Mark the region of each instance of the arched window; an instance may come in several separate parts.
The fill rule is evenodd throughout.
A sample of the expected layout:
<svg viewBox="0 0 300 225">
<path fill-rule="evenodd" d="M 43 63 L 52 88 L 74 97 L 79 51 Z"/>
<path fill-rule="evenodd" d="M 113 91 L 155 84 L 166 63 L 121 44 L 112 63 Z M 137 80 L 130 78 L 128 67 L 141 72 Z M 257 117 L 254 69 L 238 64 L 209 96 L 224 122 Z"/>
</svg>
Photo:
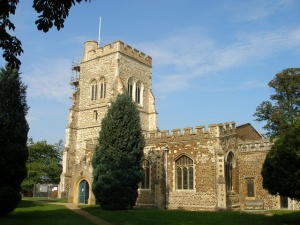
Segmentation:
<svg viewBox="0 0 300 225">
<path fill-rule="evenodd" d="M 233 187 L 232 182 L 233 184 L 232 179 L 233 175 L 232 177 L 233 160 L 234 156 L 232 152 L 230 152 L 227 157 L 226 163 L 225 166 L 225 170 L 226 186 L 226 191 L 228 192 L 232 191 L 232 185 Z"/>
<path fill-rule="evenodd" d="M 94 81 L 92 81 L 91 86 L 91 100 L 97 100 L 97 83 L 94 79 Z"/>
<path fill-rule="evenodd" d="M 100 98 L 106 98 L 106 85 L 105 78 L 102 78 L 100 81 Z"/>
<path fill-rule="evenodd" d="M 144 177 L 141 183 L 141 189 L 149 189 L 150 187 L 150 163 L 146 158 L 143 162 L 144 176 Z"/>
<path fill-rule="evenodd" d="M 185 155 L 181 157 L 175 162 L 176 168 L 176 179 L 177 181 L 176 185 L 178 190 L 193 190 L 194 188 L 194 169 L 193 160 Z"/>
<path fill-rule="evenodd" d="M 130 78 L 128 81 L 128 93 L 132 98 L 133 96 L 133 80 Z"/>
<path fill-rule="evenodd" d="M 139 82 L 138 81 L 136 85 L 135 98 L 135 102 L 139 104 L 141 103 L 141 83 Z"/>
</svg>

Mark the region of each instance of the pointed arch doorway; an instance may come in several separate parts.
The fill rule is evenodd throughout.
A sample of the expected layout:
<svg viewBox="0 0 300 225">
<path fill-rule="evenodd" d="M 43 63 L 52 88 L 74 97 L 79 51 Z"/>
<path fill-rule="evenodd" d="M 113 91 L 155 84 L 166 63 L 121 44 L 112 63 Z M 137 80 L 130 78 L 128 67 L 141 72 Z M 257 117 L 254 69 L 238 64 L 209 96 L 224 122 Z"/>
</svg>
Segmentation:
<svg viewBox="0 0 300 225">
<path fill-rule="evenodd" d="M 237 179 L 236 176 L 237 176 L 236 171 L 236 162 L 235 155 L 230 151 L 225 159 L 225 175 L 226 195 L 226 206 L 228 209 L 232 209 L 238 207 L 239 207 L 239 196 L 237 192 L 236 186 L 235 186 L 237 181 L 235 180 Z"/>
<path fill-rule="evenodd" d="M 79 194 L 78 192 L 79 196 L 78 203 L 81 204 L 87 204 L 89 199 L 89 184 L 86 180 L 82 180 L 79 185 Z"/>
</svg>

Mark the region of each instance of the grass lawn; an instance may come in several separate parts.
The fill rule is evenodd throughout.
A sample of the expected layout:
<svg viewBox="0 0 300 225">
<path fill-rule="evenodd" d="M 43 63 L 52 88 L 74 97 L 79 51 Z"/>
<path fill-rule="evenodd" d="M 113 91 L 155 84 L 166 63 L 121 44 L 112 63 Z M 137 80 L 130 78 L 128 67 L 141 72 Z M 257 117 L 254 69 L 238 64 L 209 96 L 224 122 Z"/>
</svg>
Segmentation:
<svg viewBox="0 0 300 225">
<path fill-rule="evenodd" d="M 68 209 L 62 205 L 49 205 L 37 202 L 34 202 L 30 200 L 22 200 L 19 205 L 19 207 L 15 209 L 13 213 L 9 214 L 6 218 L 0 218 L 0 225 L 94 225 L 92 222 Z M 46 200 L 44 199 L 38 199 L 41 200 Z"/>
<path fill-rule="evenodd" d="M 242 214 L 238 211 L 208 212 L 198 212 L 175 210 L 140 209 L 124 211 L 108 211 L 102 210 L 97 206 L 92 206 L 82 205 L 80 208 L 94 215 L 118 225 L 300 225 L 300 211 L 272 211 L 273 216 L 248 214 Z M 28 198 L 22 200 L 18 208 L 6 218 L 0 218 L 0 225 L 84 225 L 93 225 L 93 223 L 68 209 L 62 205 L 45 204 L 43 201 L 56 202 L 65 202 L 60 200 L 51 200 L 39 198 L 37 199 Z"/>
<path fill-rule="evenodd" d="M 143 209 L 137 209 L 126 211 L 106 211 L 102 210 L 97 206 L 81 206 L 80 208 L 94 215 L 118 225 L 300 225 L 300 211 L 272 211 L 273 215 L 272 216 L 268 215 L 242 214 L 238 211 L 209 212 L 195 212 L 191 211 L 169 210 Z"/>
</svg>

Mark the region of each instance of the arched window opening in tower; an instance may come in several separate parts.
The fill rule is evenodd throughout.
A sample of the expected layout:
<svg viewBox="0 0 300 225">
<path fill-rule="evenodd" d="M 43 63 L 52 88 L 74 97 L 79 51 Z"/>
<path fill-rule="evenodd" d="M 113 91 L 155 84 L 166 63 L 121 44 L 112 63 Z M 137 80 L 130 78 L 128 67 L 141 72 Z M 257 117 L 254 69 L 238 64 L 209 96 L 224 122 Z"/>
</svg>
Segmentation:
<svg viewBox="0 0 300 225">
<path fill-rule="evenodd" d="M 94 80 L 91 84 L 91 100 L 97 100 L 97 86 L 98 86 L 96 81 Z"/>
<path fill-rule="evenodd" d="M 130 78 L 128 81 L 128 93 L 133 99 L 133 80 Z"/>
<path fill-rule="evenodd" d="M 135 96 L 136 94 L 135 99 L 136 103 L 140 104 L 141 102 L 141 84 L 139 81 L 136 85 L 136 91 Z"/>
<path fill-rule="evenodd" d="M 106 85 L 105 78 L 102 78 L 100 81 L 100 98 L 106 98 Z"/>
</svg>

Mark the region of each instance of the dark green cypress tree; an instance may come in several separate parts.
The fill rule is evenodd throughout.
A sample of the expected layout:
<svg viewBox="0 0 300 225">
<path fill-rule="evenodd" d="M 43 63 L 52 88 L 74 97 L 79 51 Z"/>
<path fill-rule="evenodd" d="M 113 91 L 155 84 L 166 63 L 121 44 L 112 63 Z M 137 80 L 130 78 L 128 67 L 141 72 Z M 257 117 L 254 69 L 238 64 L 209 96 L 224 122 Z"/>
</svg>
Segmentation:
<svg viewBox="0 0 300 225">
<path fill-rule="evenodd" d="M 101 123 L 101 129 L 99 137 L 99 144 L 96 148 L 92 162 L 93 168 L 93 182 L 92 189 L 97 201 L 102 209 L 114 210 L 123 209 L 131 209 L 135 205 L 138 194 L 138 183 L 141 182 L 143 175 L 142 161 L 143 157 L 143 150 L 145 143 L 141 128 L 139 112 L 135 104 L 127 93 L 123 93 L 117 97 L 116 101 L 111 104 L 105 117 Z"/>
<path fill-rule="evenodd" d="M 27 138 L 29 127 L 25 117 L 28 111 L 28 108 L 26 100 L 26 87 L 22 82 L 18 70 L 7 66 L 4 68 L 0 68 L 0 169 L 0 216 L 5 216 L 14 210 L 21 199 L 20 190 L 21 192 L 21 184 L 27 175 L 26 164 L 25 164 L 28 157 Z"/>
</svg>

